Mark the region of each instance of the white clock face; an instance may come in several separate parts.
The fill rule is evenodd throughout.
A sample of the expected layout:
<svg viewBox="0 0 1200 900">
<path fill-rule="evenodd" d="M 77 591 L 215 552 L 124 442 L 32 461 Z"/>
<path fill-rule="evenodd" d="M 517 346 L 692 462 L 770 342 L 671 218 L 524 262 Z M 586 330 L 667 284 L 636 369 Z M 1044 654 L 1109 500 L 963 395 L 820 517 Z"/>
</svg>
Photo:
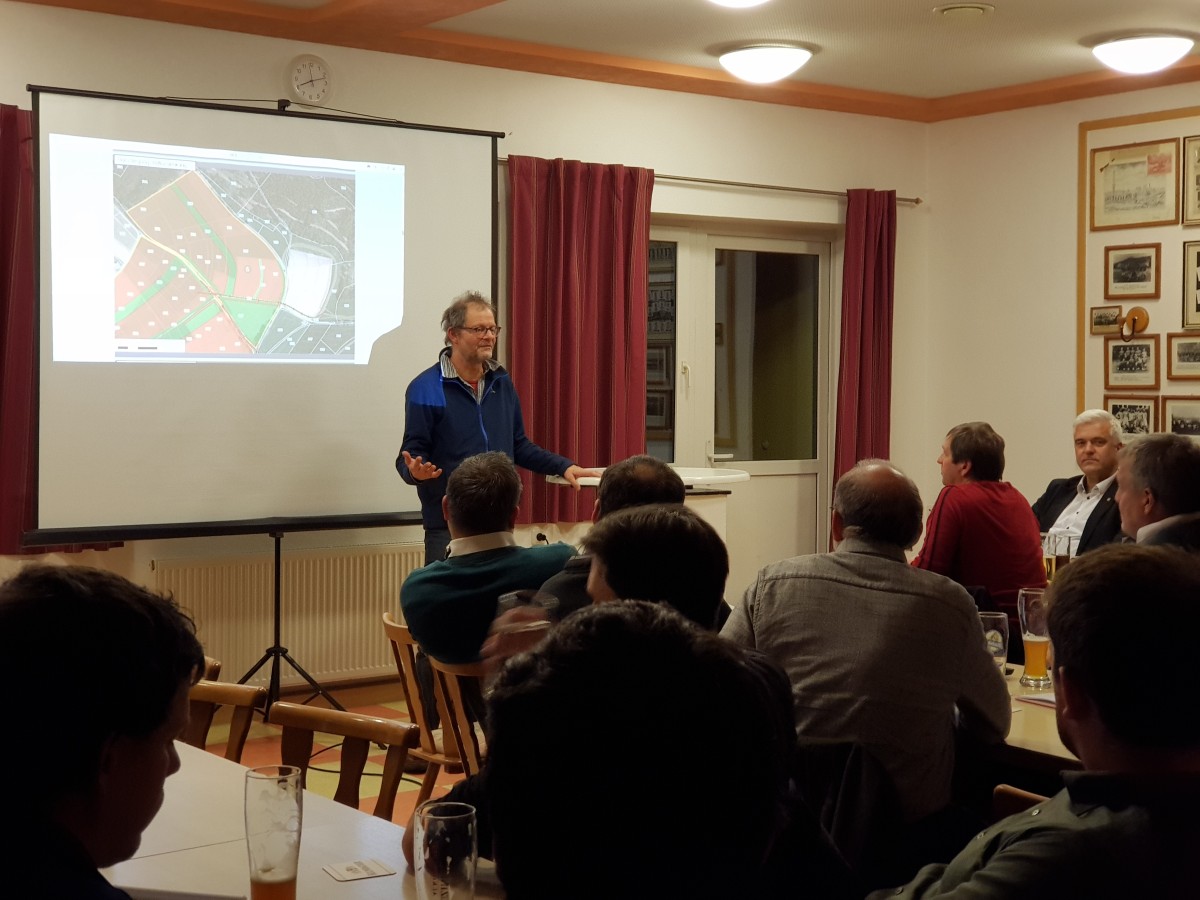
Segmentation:
<svg viewBox="0 0 1200 900">
<path fill-rule="evenodd" d="M 304 55 L 296 58 L 290 65 L 290 88 L 294 97 L 301 102 L 319 104 L 328 97 L 331 87 L 331 74 L 328 64 L 317 56 Z"/>
</svg>

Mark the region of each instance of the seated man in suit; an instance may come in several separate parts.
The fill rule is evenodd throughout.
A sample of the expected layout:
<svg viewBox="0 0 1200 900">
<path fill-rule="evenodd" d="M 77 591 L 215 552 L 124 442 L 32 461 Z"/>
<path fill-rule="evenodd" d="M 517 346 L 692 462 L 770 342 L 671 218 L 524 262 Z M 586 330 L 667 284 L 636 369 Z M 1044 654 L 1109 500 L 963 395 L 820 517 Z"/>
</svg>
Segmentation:
<svg viewBox="0 0 1200 900">
<path fill-rule="evenodd" d="M 1074 447 L 1077 464 L 1083 475 L 1052 480 L 1043 494 L 1032 506 L 1041 530 L 1052 539 L 1066 538 L 1070 546 L 1070 555 L 1074 556 L 1115 541 L 1121 533 L 1120 513 L 1115 502 L 1117 455 L 1122 446 L 1122 429 L 1116 418 L 1103 409 L 1084 410 L 1074 421 Z"/>
<path fill-rule="evenodd" d="M 1196 897 L 1200 878 L 1200 817 L 1200 718 L 1196 712 L 1200 673 L 1193 651 L 1200 630 L 1200 569 L 1193 556 L 1177 548 L 1110 545 L 1085 555 L 1057 574 L 1051 589 L 1049 631 L 1054 650 L 1055 714 L 1062 741 L 1081 759 L 1085 771 L 1062 773 L 1066 788 L 1035 808 L 1009 817 L 982 832 L 948 864 L 925 866 L 905 888 L 878 891 L 869 898 L 970 898 L 974 900 L 1045 900 L 1141 897 L 1170 900 Z M 1154 673 L 1148 681 L 1136 673 Z"/>
<path fill-rule="evenodd" d="M 565 543 L 527 548 L 518 547 L 513 534 L 522 486 L 513 463 L 503 452 L 488 452 L 465 459 L 449 478 L 442 504 L 451 535 L 448 557 L 413 571 L 402 584 L 400 602 L 403 615 L 415 640 L 425 652 L 444 662 L 463 663 L 475 661 L 497 613 L 499 595 L 522 589 L 535 589 L 560 570 L 574 549 Z"/>
<path fill-rule="evenodd" d="M 1200 446 L 1189 437 L 1173 434 L 1153 434 L 1131 441 L 1118 455 L 1118 489 L 1114 498 L 1119 508 L 1123 532 L 1138 543 L 1173 543 L 1187 545 L 1187 539 L 1172 540 L 1171 533 L 1184 531 L 1190 517 L 1200 513 Z"/>
<path fill-rule="evenodd" d="M 0 682 L 8 686 L 4 703 L 6 738 L 0 744 L 0 768 L 11 776 L 6 783 L 5 816 L 8 822 L 0 852 L 4 865 L 2 896 L 32 900 L 128 900 L 128 894 L 111 886 L 97 870 L 128 859 L 138 850 L 142 833 L 162 806 L 164 781 L 181 767 L 173 742 L 188 723 L 188 691 L 203 670 L 204 658 L 191 621 L 175 604 L 111 573 L 83 567 L 29 565 L 0 586 Z M 61 634 L 69 646 L 57 646 L 53 636 Z"/>
</svg>

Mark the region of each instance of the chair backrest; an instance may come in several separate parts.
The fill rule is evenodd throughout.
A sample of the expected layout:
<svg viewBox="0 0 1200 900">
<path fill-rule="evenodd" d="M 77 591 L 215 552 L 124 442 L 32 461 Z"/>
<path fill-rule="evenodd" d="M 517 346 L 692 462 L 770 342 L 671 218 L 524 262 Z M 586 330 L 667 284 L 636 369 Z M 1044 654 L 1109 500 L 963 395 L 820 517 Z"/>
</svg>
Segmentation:
<svg viewBox="0 0 1200 900">
<path fill-rule="evenodd" d="M 205 655 L 205 662 L 202 677 L 204 680 L 214 681 L 218 680 L 222 665 L 221 661 Z"/>
<path fill-rule="evenodd" d="M 890 777 L 882 765 L 866 747 L 855 742 L 804 737 L 797 740 L 793 766 L 793 779 L 800 796 L 817 817 L 841 856 L 865 885 L 875 887 L 904 882 L 890 880 L 896 864 L 895 851 L 904 826 L 900 802 Z"/>
<path fill-rule="evenodd" d="M 477 688 L 488 673 L 484 663 L 452 664 L 441 662 L 430 655 L 429 662 L 433 673 L 435 695 L 442 724 L 443 734 L 450 733 L 465 771 L 472 775 L 479 772 L 482 764 L 483 748 L 480 739 L 469 714 L 468 705 L 464 699 L 469 689 L 467 683 L 473 680 Z"/>
<path fill-rule="evenodd" d="M 402 778 L 409 749 L 417 745 L 419 733 L 417 726 L 396 720 L 368 716 L 346 711 L 300 705 L 284 701 L 278 701 L 270 707 L 269 722 L 283 727 L 281 757 L 283 764 L 298 766 L 305 778 L 312 753 L 315 732 L 337 735 L 343 738 L 340 759 L 340 774 L 334 800 L 358 809 L 360 785 L 372 743 L 385 745 L 386 753 L 380 788 L 374 811 L 374 816 L 391 820 L 397 791 Z"/>
<path fill-rule="evenodd" d="M 265 704 L 267 693 L 265 688 L 242 684 L 223 683 L 209 680 L 199 680 L 189 691 L 189 723 L 183 735 L 184 742 L 201 749 L 205 747 L 209 730 L 218 706 L 229 706 L 233 708 L 229 734 L 226 744 L 225 758 L 236 762 L 240 761 L 256 709 L 261 712 Z"/>
<path fill-rule="evenodd" d="M 1047 800 L 1046 796 L 1027 791 L 1007 784 L 997 784 L 993 790 L 992 801 L 992 821 L 997 822 L 1007 817 L 1027 810 Z"/>
<path fill-rule="evenodd" d="M 416 654 L 418 646 L 407 625 L 395 621 L 390 612 L 384 612 L 382 617 L 384 630 L 389 640 L 401 681 L 410 720 L 420 729 L 420 746 L 426 753 L 435 754 L 440 753 L 430 725 L 431 717 L 422 700 L 417 678 Z"/>
</svg>

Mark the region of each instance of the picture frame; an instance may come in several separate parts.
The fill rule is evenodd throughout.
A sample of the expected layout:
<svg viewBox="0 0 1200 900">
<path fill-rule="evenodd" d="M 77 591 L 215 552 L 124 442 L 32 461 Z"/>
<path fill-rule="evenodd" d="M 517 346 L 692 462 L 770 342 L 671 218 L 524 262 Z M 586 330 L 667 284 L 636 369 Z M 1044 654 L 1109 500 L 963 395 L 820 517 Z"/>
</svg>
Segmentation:
<svg viewBox="0 0 1200 900">
<path fill-rule="evenodd" d="M 1142 142 L 1091 149 L 1090 231 L 1177 224 L 1180 220 L 1179 206 L 1180 188 L 1179 157 L 1180 139 Z"/>
<path fill-rule="evenodd" d="M 647 347 L 647 388 L 673 388 L 673 347 L 669 344 L 660 344 Z"/>
<path fill-rule="evenodd" d="M 1108 246 L 1104 248 L 1104 299 L 1156 299 L 1160 298 L 1161 243 Z"/>
<path fill-rule="evenodd" d="M 1117 334 L 1120 329 L 1120 319 L 1122 312 L 1122 306 L 1103 306 L 1091 307 L 1089 311 L 1090 316 L 1090 334 L 1094 335 Z"/>
<path fill-rule="evenodd" d="M 1128 390 L 1158 390 L 1160 386 L 1159 367 L 1160 344 L 1159 335 L 1143 335 L 1126 340 L 1119 336 L 1105 336 L 1105 380 L 1104 387 L 1105 391 Z"/>
<path fill-rule="evenodd" d="M 1154 433 L 1159 430 L 1160 396 L 1147 396 L 1106 394 L 1103 399 L 1104 409 L 1116 418 L 1121 425 L 1123 434 L 1128 436 Z"/>
<path fill-rule="evenodd" d="M 1182 194 L 1182 224 L 1187 225 L 1200 224 L 1200 136 L 1190 136 L 1183 139 Z"/>
<path fill-rule="evenodd" d="M 646 400 L 646 427 L 648 439 L 665 439 L 670 437 L 673 430 L 674 406 L 673 399 L 673 392 L 668 390 L 648 390 Z"/>
<path fill-rule="evenodd" d="M 1183 243 L 1182 328 L 1187 329 L 1200 329 L 1200 240 Z"/>
<path fill-rule="evenodd" d="M 1167 379 L 1172 380 L 1200 380 L 1200 333 L 1185 333 L 1167 334 Z"/>
<path fill-rule="evenodd" d="M 1200 441 L 1200 396 L 1174 396 L 1163 398 L 1163 408 L 1161 430 L 1168 433 L 1184 435 Z"/>
</svg>

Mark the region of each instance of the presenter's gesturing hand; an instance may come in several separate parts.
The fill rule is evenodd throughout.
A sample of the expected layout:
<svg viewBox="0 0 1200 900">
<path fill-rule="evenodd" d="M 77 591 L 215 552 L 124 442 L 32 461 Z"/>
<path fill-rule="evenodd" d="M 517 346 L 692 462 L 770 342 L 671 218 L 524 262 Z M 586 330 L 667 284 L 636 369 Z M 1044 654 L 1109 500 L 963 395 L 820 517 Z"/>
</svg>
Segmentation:
<svg viewBox="0 0 1200 900">
<path fill-rule="evenodd" d="M 572 465 L 563 473 L 562 478 L 578 491 L 582 487 L 577 479 L 583 477 L 594 477 L 599 478 L 603 474 L 602 470 L 594 469 L 584 469 L 576 465 Z"/>
<path fill-rule="evenodd" d="M 421 456 L 414 457 L 407 451 L 402 451 L 403 458 L 408 469 L 414 480 L 419 481 L 434 479 L 442 475 L 443 470 L 432 463 L 425 462 Z"/>
</svg>

